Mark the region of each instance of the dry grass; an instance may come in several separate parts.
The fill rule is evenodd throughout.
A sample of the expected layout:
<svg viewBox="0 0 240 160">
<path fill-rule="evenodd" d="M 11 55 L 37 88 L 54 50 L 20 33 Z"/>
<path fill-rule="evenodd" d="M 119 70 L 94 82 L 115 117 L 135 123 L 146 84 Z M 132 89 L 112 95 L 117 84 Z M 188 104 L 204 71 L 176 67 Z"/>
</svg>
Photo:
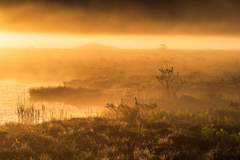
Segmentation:
<svg viewBox="0 0 240 160">
<path fill-rule="evenodd" d="M 60 159 L 122 159 L 210 159 L 217 159 L 221 157 L 225 159 L 238 159 L 240 156 L 240 136 L 239 131 L 240 112 L 238 108 L 234 109 L 227 107 L 221 107 L 210 110 L 206 110 L 200 113 L 180 112 L 173 114 L 165 110 L 155 110 L 148 113 L 148 118 L 141 121 L 130 122 L 125 119 L 106 118 L 100 117 L 76 118 L 60 120 L 53 119 L 50 121 L 36 124 L 22 123 L 10 123 L 0 126 L 0 157 L 4 159 Z M 221 121 L 220 116 L 226 117 L 225 121 Z"/>
</svg>

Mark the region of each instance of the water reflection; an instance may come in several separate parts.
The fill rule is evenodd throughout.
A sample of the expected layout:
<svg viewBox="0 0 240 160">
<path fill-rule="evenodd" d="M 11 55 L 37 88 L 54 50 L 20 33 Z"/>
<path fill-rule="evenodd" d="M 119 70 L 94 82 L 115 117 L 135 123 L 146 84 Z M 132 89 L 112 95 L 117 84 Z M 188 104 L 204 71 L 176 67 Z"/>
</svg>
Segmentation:
<svg viewBox="0 0 240 160">
<path fill-rule="evenodd" d="M 53 118 L 59 119 L 60 118 L 66 118 L 79 117 L 86 116 L 87 111 L 83 111 L 74 106 L 58 103 L 34 102 L 29 102 L 29 94 L 28 92 L 29 88 L 33 87 L 48 86 L 55 86 L 60 84 L 40 83 L 26 83 L 15 81 L 0 81 L 0 124 L 3 124 L 7 122 L 15 122 L 19 120 L 19 118 L 17 115 L 17 107 L 19 103 L 29 107 L 30 106 L 34 106 L 35 110 L 40 110 L 42 107 L 42 105 L 46 106 L 46 111 L 44 111 L 48 114 L 46 115 L 45 120 L 49 120 Z M 91 111 L 93 110 L 92 108 Z M 41 119 L 40 122 L 42 121 Z"/>
</svg>

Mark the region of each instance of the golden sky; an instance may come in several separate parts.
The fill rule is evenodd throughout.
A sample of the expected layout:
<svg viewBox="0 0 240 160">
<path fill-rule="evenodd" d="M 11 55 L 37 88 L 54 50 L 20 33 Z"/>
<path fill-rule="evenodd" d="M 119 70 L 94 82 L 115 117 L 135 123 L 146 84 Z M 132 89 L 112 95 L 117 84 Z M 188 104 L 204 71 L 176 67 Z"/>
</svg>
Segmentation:
<svg viewBox="0 0 240 160">
<path fill-rule="evenodd" d="M 179 48 L 182 49 L 238 49 L 240 40 L 240 1 L 236 0 L 159 0 L 123 0 L 119 1 L 115 0 L 20 0 L 0 0 L 0 47 L 23 48 L 33 47 L 40 48 L 69 48 L 91 42 L 96 42 L 121 48 L 157 48 L 161 44 L 166 44 L 168 48 L 175 49 Z"/>
</svg>

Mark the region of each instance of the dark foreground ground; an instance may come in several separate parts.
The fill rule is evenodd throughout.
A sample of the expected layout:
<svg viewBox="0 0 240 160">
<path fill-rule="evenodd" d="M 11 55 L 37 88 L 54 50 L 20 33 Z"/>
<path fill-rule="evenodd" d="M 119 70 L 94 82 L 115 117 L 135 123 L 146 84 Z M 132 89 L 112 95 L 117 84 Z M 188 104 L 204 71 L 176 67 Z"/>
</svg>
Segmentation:
<svg viewBox="0 0 240 160">
<path fill-rule="evenodd" d="M 35 125 L 16 123 L 10 123 L 0 126 L 0 159 L 37 159 L 41 160 L 80 159 L 125 159 L 205 159 L 240 159 L 240 109 L 227 107 L 214 108 L 197 113 L 179 112 L 172 114 L 164 109 L 152 110 L 148 112 L 147 116 L 143 117 L 140 122 L 138 119 L 129 119 L 123 114 L 121 118 L 98 117 L 92 118 L 78 118 L 60 121 L 54 120 Z"/>
</svg>

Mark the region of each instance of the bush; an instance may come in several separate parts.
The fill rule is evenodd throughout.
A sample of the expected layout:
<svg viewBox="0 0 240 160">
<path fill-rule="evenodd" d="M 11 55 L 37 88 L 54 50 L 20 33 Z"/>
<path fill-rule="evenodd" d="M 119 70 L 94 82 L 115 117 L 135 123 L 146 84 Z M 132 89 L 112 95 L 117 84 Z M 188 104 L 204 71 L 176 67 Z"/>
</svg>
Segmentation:
<svg viewBox="0 0 240 160">
<path fill-rule="evenodd" d="M 109 109 L 116 117 L 117 118 L 131 123 L 136 121 L 138 120 L 142 122 L 144 119 L 148 118 L 144 112 L 148 111 L 146 110 L 151 110 L 157 107 L 157 105 L 155 104 L 139 104 L 137 101 L 136 97 L 135 96 L 135 101 L 136 101 L 133 107 L 128 106 L 122 99 L 121 102 L 118 106 L 117 104 L 117 106 L 111 103 L 107 103 L 105 107 Z"/>
</svg>

